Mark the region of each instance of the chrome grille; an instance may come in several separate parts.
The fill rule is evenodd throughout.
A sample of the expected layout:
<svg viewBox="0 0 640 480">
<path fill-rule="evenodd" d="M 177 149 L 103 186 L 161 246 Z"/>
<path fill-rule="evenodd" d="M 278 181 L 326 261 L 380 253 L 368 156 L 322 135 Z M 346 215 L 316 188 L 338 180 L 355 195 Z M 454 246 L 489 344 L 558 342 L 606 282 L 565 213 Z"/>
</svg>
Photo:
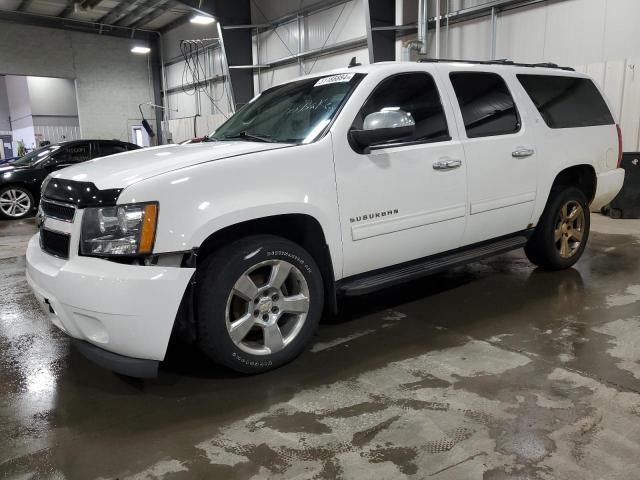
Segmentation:
<svg viewBox="0 0 640 480">
<path fill-rule="evenodd" d="M 73 222 L 74 217 L 75 213 L 75 207 L 43 199 L 40 204 L 41 211 L 44 216 L 60 220 L 69 222 Z"/>
</svg>

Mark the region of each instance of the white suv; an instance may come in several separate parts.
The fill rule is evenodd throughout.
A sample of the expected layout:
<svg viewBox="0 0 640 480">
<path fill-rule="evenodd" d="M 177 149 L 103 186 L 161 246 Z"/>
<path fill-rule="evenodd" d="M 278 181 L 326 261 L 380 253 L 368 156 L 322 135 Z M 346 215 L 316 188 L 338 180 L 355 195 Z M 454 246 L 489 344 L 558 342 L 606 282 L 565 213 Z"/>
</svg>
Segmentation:
<svg viewBox="0 0 640 480">
<path fill-rule="evenodd" d="M 380 63 L 301 78 L 266 90 L 249 102 L 202 144 L 164 146 L 91 161 L 56 172 L 43 184 L 40 232 L 30 241 L 27 253 L 27 279 L 54 324 L 76 340 L 78 348 L 91 359 L 117 372 L 143 377 L 154 376 L 173 332 L 191 340 L 210 358 L 239 372 L 254 373 L 277 367 L 296 357 L 310 340 L 324 310 L 336 311 L 338 296 L 364 294 L 446 268 L 522 247 L 533 263 L 547 269 L 565 269 L 574 264 L 584 251 L 589 232 L 589 210 L 609 202 L 622 187 L 620 132 L 600 91 L 587 76 L 552 65 L 521 65 L 508 62 L 448 62 Z"/>
</svg>

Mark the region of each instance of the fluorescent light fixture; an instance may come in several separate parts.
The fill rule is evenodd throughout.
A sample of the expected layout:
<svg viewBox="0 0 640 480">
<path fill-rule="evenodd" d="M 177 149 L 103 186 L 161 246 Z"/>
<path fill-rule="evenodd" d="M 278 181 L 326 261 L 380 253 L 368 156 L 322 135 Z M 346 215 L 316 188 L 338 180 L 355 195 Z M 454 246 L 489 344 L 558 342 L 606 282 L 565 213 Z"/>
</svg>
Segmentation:
<svg viewBox="0 0 640 480">
<path fill-rule="evenodd" d="M 132 53 L 143 54 L 147 54 L 152 50 L 148 47 L 142 46 L 134 46 L 131 50 Z"/>
<path fill-rule="evenodd" d="M 197 14 L 190 18 L 190 22 L 196 24 L 204 25 L 208 25 L 213 23 L 216 21 L 213 17 L 205 15 L 199 14 Z"/>
</svg>

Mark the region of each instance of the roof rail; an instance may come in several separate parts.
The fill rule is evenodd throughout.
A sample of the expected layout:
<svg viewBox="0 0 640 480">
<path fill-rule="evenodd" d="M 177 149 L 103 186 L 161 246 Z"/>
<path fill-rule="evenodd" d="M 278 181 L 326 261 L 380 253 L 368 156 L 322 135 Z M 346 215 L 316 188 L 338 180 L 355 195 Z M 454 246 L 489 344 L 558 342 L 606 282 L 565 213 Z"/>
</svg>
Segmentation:
<svg viewBox="0 0 640 480">
<path fill-rule="evenodd" d="M 517 63 L 507 59 L 489 60 L 474 60 L 452 59 L 443 59 L 421 58 L 417 62 L 424 63 L 466 63 L 488 65 L 503 65 L 525 67 L 533 67 L 558 69 L 568 71 L 575 71 L 573 68 L 560 66 L 554 63 Z"/>
</svg>

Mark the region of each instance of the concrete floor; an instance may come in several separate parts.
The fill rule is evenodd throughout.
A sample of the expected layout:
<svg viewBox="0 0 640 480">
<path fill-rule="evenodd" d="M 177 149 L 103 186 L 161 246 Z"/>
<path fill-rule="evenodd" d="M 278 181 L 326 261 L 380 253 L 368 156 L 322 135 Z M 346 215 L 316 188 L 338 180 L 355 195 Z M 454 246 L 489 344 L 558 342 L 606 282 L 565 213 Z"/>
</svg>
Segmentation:
<svg viewBox="0 0 640 480">
<path fill-rule="evenodd" d="M 296 361 L 276 371 L 253 377 L 239 377 L 210 365 L 190 349 L 174 345 L 157 381 L 140 381 L 117 376 L 88 363 L 41 315 L 25 283 L 23 252 L 27 237 L 34 231 L 33 222 L 0 223 L 0 478 L 236 479 L 259 478 L 378 479 L 425 478 L 444 479 L 638 479 L 640 464 L 640 221 L 614 221 L 594 215 L 592 236 L 586 253 L 575 269 L 557 273 L 536 272 L 519 251 L 365 297 L 343 301 L 341 318 L 322 325 L 312 346 Z"/>
</svg>

